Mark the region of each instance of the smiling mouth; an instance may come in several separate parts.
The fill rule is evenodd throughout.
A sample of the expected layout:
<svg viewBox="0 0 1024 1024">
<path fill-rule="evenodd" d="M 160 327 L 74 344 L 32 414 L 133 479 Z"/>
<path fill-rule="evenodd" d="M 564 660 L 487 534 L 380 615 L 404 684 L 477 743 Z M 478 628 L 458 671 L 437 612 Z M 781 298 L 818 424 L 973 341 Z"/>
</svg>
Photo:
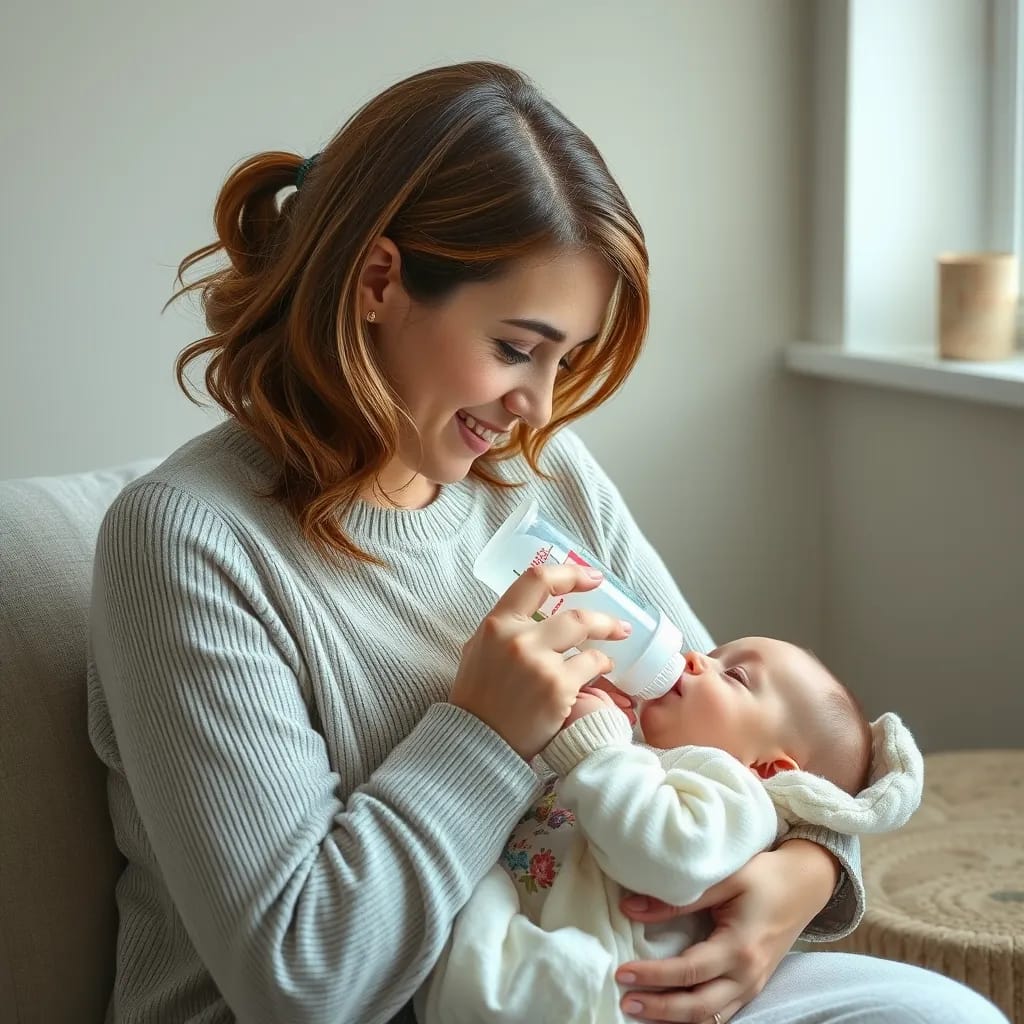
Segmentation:
<svg viewBox="0 0 1024 1024">
<path fill-rule="evenodd" d="M 457 418 L 473 433 L 491 446 L 505 435 L 490 429 L 484 426 L 466 412 L 460 410 L 456 414 Z"/>
</svg>

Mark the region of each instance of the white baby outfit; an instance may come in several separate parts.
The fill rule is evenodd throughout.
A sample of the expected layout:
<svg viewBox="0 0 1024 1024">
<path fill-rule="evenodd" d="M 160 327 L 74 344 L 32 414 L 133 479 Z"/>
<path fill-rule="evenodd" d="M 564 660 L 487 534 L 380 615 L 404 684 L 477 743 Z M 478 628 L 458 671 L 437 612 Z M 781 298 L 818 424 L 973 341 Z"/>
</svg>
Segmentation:
<svg viewBox="0 0 1024 1024">
<path fill-rule="evenodd" d="M 457 919 L 445 952 L 415 1001 L 420 1024 L 620 1024 L 626 1020 L 618 1006 L 623 992 L 613 975 L 623 962 L 674 956 L 709 932 L 705 915 L 685 915 L 658 926 L 631 922 L 618 907 L 626 889 L 679 905 L 691 903 L 801 821 L 849 834 L 888 831 L 905 823 L 920 801 L 924 765 L 914 741 L 895 714 L 884 715 L 873 724 L 873 763 L 870 786 L 854 798 L 823 778 L 801 771 L 783 772 L 764 782 L 734 757 L 718 749 L 692 746 L 661 751 L 635 742 L 624 715 L 610 708 L 585 716 L 557 735 L 542 755 L 557 777 L 516 827 L 497 866 L 484 878 Z"/>
</svg>

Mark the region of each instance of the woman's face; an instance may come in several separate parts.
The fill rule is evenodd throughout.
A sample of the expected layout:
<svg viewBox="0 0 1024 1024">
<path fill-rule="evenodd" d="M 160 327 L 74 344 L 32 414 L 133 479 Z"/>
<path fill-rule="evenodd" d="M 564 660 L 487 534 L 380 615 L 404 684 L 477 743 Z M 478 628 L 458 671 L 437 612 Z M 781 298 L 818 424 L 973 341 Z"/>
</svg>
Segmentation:
<svg viewBox="0 0 1024 1024">
<path fill-rule="evenodd" d="M 400 436 L 399 456 L 380 478 L 380 486 L 403 507 L 421 507 L 435 498 L 437 485 L 463 480 L 473 463 L 494 444 L 502 442 L 517 421 L 538 429 L 550 420 L 555 376 L 565 372 L 577 347 L 597 339 L 616 280 L 613 271 L 594 253 L 555 253 L 521 260 L 495 281 L 460 285 L 441 305 L 425 305 L 412 301 L 401 285 L 397 269 L 398 251 L 384 238 L 367 265 L 361 295 L 363 316 L 372 310 L 377 314 L 371 330 L 380 366 L 409 411 L 420 437 L 408 428 Z"/>
</svg>

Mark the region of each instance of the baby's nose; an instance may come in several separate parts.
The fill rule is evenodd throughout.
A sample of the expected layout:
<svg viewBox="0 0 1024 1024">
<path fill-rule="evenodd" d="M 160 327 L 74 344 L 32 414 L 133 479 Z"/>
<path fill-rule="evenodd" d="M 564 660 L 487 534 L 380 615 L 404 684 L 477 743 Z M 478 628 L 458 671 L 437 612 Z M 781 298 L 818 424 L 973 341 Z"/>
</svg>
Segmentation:
<svg viewBox="0 0 1024 1024">
<path fill-rule="evenodd" d="M 703 656 L 699 653 L 695 651 L 689 651 L 684 655 L 685 667 L 685 671 L 692 675 L 700 674 L 704 669 L 705 664 Z"/>
</svg>

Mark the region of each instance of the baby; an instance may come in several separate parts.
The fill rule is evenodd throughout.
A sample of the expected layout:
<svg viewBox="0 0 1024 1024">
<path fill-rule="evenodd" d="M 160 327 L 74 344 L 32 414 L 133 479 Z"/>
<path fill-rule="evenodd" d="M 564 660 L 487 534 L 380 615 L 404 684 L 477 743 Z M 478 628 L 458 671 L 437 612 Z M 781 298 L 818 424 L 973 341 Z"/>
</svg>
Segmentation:
<svg viewBox="0 0 1024 1024">
<path fill-rule="evenodd" d="M 469 1024 L 475 1022 L 598 1024 L 625 1022 L 614 972 L 625 961 L 673 956 L 709 933 L 705 915 L 682 916 L 666 924 L 645 926 L 627 919 L 618 906 L 625 889 L 686 906 L 770 846 L 795 822 L 808 822 L 850 834 L 890 830 L 904 824 L 920 801 L 923 768 L 916 744 L 894 714 L 869 724 L 854 697 L 811 652 L 775 639 L 755 637 L 729 642 L 707 655 L 689 652 L 683 673 L 669 692 L 634 709 L 619 692 L 584 686 L 564 727 L 541 754 L 556 776 L 510 837 L 500 863 L 480 884 L 457 919 L 446 950 L 415 1001 L 420 1024 Z M 637 718 L 644 742 L 633 742 L 633 720 Z"/>
<path fill-rule="evenodd" d="M 693 745 L 717 748 L 733 755 L 761 779 L 770 779 L 782 771 L 802 770 L 827 779 L 851 796 L 867 786 L 872 757 L 872 731 L 856 699 L 812 653 L 792 644 L 768 638 L 756 637 L 733 641 L 706 655 L 689 652 L 683 675 L 663 697 L 643 704 L 639 721 L 646 743 L 661 749 Z M 587 694 L 578 702 L 568 723 L 611 699 L 607 694 Z"/>
</svg>

